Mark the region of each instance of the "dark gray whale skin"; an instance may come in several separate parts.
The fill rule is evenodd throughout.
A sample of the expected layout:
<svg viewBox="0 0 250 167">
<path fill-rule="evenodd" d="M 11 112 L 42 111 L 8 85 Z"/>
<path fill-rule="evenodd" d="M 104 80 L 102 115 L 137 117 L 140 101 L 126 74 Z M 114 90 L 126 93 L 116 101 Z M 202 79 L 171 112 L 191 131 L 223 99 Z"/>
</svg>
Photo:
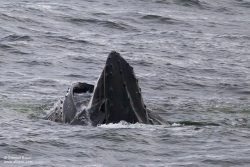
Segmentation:
<svg viewBox="0 0 250 167">
<path fill-rule="evenodd" d="M 63 102 L 61 101 L 63 107 L 58 107 L 48 115 L 47 115 L 45 119 L 57 122 L 68 123 L 75 125 L 90 125 L 95 126 L 102 124 L 117 123 L 121 121 L 125 121 L 129 123 L 140 123 L 156 125 L 164 125 L 168 124 L 167 122 L 154 112 L 146 107 L 143 100 L 140 88 L 138 84 L 138 80 L 135 75 L 133 69 L 125 59 L 121 57 L 119 53 L 112 51 L 107 58 L 105 66 L 95 86 L 85 83 L 74 83 L 68 91 Z M 85 93 L 88 92 L 93 93 L 90 101 L 87 107 L 83 108 L 84 109 L 77 107 L 74 95 L 77 93 Z"/>
</svg>

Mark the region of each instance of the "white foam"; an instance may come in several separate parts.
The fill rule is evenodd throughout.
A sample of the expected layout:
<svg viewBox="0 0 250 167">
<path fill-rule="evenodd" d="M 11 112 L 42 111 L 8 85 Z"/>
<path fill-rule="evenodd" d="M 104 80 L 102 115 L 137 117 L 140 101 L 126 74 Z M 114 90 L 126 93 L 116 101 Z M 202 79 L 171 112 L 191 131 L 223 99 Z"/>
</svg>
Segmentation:
<svg viewBox="0 0 250 167">
<path fill-rule="evenodd" d="M 174 123 L 170 126 L 175 127 L 179 127 L 184 125 L 178 123 Z"/>
<path fill-rule="evenodd" d="M 125 121 L 120 121 L 119 123 L 115 123 L 103 124 L 96 126 L 100 128 L 115 129 L 143 129 L 152 130 L 161 129 L 167 127 L 164 125 L 154 125 L 139 123 L 132 124 Z"/>
</svg>

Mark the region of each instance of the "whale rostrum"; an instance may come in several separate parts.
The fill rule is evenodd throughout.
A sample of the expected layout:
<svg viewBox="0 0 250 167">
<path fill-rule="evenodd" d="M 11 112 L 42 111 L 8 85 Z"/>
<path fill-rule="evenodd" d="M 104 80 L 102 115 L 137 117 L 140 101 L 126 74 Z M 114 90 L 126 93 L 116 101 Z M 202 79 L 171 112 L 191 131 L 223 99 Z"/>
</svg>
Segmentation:
<svg viewBox="0 0 250 167">
<path fill-rule="evenodd" d="M 164 125 L 168 123 L 157 114 L 147 107 L 144 103 L 138 81 L 133 69 L 130 65 L 119 53 L 112 51 L 107 58 L 103 71 L 97 81 L 95 86 L 87 83 L 74 83 L 68 90 L 64 100 L 60 102 L 59 106 L 57 107 L 46 116 L 47 120 L 75 125 L 90 125 L 95 126 L 102 124 L 117 123 L 121 121 L 125 121 L 129 123 L 140 123 L 156 125 Z M 82 97 L 77 97 L 77 95 L 88 93 L 93 93 L 89 101 L 88 101 Z"/>
</svg>

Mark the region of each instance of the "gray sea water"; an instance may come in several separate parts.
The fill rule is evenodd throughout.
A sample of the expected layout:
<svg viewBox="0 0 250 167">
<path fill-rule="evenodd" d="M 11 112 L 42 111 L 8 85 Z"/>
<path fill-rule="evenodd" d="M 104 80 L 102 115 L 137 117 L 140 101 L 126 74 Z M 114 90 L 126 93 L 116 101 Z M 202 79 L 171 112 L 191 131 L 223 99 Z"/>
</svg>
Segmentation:
<svg viewBox="0 0 250 167">
<path fill-rule="evenodd" d="M 172 166 L 250 166 L 250 27 L 250 0 L 244 0 L 138 0 L 116 1 L 72 0 L 68 1 L 58 0 L 51 1 L 45 0 L 1 0 L 0 5 L 0 167 L 25 166 L 57 167 L 62 166 L 96 166 L 100 167 L 121 166 L 149 167 Z M 171 126 L 157 126 L 138 124 L 131 125 L 124 122 L 96 127 L 86 126 L 73 126 L 47 121 L 42 119 L 65 95 L 67 88 L 74 82 L 86 82 L 94 84 L 102 70 L 107 57 L 111 50 L 117 50 L 133 66 L 139 82 L 146 105 L 172 124 Z"/>
</svg>

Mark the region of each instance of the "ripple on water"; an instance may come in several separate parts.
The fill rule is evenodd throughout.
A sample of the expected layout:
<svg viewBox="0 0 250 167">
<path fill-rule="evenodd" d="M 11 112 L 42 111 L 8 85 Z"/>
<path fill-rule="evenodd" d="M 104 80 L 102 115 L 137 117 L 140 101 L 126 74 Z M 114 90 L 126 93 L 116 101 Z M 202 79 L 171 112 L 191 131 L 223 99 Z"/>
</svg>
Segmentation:
<svg viewBox="0 0 250 167">
<path fill-rule="evenodd" d="M 122 22 L 121 21 L 119 22 L 111 20 L 100 19 L 92 18 L 93 19 L 85 18 L 70 18 L 69 21 L 71 23 L 79 25 L 89 25 L 87 24 L 93 25 L 106 27 L 112 29 L 114 29 L 124 31 L 132 31 L 136 29 L 132 26 Z"/>
<path fill-rule="evenodd" d="M 178 24 L 177 21 L 177 20 L 167 17 L 165 17 L 157 15 L 144 15 L 146 16 L 142 16 L 141 19 L 150 20 L 158 22 L 164 24 Z"/>
<path fill-rule="evenodd" d="M 6 41 L 10 42 L 17 41 L 31 41 L 32 39 L 30 36 L 26 35 L 9 35 L 1 39 L 1 41 Z"/>
</svg>

